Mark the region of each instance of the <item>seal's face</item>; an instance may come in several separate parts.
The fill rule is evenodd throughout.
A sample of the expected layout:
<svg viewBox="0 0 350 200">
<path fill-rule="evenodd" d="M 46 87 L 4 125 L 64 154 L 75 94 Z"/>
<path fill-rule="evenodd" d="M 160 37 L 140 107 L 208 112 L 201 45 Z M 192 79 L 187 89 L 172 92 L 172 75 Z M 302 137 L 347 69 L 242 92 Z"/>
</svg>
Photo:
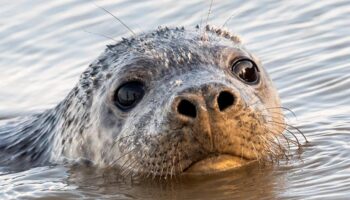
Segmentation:
<svg viewBox="0 0 350 200">
<path fill-rule="evenodd" d="M 199 30 L 191 32 L 180 29 L 163 29 L 131 39 L 109 47 L 94 65 L 104 68 L 104 80 L 95 93 L 91 104 L 93 128 L 86 137 L 94 151 L 90 156 L 93 161 L 106 165 L 118 166 L 136 172 L 158 175 L 178 174 L 186 171 L 197 172 L 208 172 L 225 170 L 242 165 L 252 160 L 263 159 L 275 156 L 279 153 L 274 141 L 283 129 L 283 116 L 281 112 L 279 98 L 270 79 L 257 59 L 243 48 L 237 37 L 219 29 L 207 27 L 205 34 Z"/>
</svg>

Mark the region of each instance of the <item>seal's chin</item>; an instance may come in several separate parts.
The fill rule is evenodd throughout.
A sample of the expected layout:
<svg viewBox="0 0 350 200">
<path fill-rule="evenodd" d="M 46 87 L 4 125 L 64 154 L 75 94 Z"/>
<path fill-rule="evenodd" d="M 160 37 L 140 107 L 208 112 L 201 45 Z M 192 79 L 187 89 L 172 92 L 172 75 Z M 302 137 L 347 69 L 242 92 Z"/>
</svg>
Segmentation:
<svg viewBox="0 0 350 200">
<path fill-rule="evenodd" d="M 184 173 L 197 174 L 202 174 L 215 173 L 229 170 L 240 167 L 249 163 L 253 161 L 251 160 L 247 160 L 243 158 L 236 156 L 225 154 L 221 154 L 217 155 L 211 155 L 190 165 L 189 167 L 184 170 Z"/>
</svg>

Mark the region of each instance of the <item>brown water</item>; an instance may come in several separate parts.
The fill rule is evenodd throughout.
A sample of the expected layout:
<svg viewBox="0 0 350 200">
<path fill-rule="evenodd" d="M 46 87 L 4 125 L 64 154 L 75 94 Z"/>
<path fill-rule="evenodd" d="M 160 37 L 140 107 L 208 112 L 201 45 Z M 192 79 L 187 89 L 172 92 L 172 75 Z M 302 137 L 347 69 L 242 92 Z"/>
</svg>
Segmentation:
<svg viewBox="0 0 350 200">
<path fill-rule="evenodd" d="M 284 106 L 293 110 L 297 118 L 287 112 L 289 123 L 296 125 L 304 132 L 310 142 L 302 151 L 300 159 L 296 157 L 289 162 L 267 166 L 253 165 L 219 175 L 196 177 L 182 177 L 181 179 L 148 181 L 121 179 L 109 172 L 86 168 L 71 168 L 59 166 L 33 168 L 24 172 L 13 173 L 0 169 L 0 199 L 87 199 L 337 199 L 350 199 L 350 0 L 318 1 L 281 1 L 277 0 L 261 1 L 222 0 L 214 2 L 210 19 L 210 24 L 221 25 L 233 15 L 227 24 L 228 28 L 242 36 L 248 48 L 260 57 L 278 88 Z M 107 35 L 116 39 L 130 35 L 117 21 L 97 7 L 91 1 L 79 0 L 22 0 L 10 1 L 0 0 L 0 119 L 27 114 L 50 108 L 62 100 L 77 81 L 80 74 L 102 51 L 106 45 L 114 41 L 85 31 Z M 197 0 L 157 1 L 119 1 L 94 1 L 122 19 L 137 32 L 154 29 L 160 25 L 174 25 L 194 26 L 206 18 L 210 2 Z"/>
</svg>

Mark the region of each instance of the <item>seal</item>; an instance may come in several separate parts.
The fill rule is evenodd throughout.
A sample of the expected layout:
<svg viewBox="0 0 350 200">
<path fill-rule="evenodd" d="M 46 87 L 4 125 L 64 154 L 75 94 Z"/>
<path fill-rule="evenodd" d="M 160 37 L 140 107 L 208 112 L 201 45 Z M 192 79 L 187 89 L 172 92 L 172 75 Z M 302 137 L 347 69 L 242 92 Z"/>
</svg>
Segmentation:
<svg viewBox="0 0 350 200">
<path fill-rule="evenodd" d="M 223 29 L 208 25 L 203 30 L 198 27 L 194 29 L 160 27 L 154 31 L 133 36 L 111 45 L 83 72 L 78 83 L 63 101 L 55 107 L 44 112 L 12 120 L 0 126 L 0 161 L 1 165 L 34 166 L 80 160 L 88 160 L 100 167 L 119 167 L 126 173 L 146 174 L 156 176 L 178 175 L 187 172 L 207 173 L 226 170 L 241 166 L 254 160 L 262 161 L 277 158 L 283 149 L 275 140 L 284 131 L 284 120 L 278 95 L 269 76 L 257 58 L 245 48 L 238 36 Z"/>
</svg>

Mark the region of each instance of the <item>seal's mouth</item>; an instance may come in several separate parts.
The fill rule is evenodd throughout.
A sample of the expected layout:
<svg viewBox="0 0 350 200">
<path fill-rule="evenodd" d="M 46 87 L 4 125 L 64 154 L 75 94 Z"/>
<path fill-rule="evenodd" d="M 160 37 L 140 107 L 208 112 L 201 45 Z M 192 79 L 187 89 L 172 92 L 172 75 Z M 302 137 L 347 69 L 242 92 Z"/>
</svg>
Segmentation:
<svg viewBox="0 0 350 200">
<path fill-rule="evenodd" d="M 184 173 L 199 174 L 211 173 L 215 173 L 229 170 L 240 167 L 249 163 L 253 161 L 254 160 L 248 160 L 244 158 L 232 155 L 226 154 L 212 154 L 207 157 L 191 164 L 189 167 L 184 170 Z"/>
</svg>

